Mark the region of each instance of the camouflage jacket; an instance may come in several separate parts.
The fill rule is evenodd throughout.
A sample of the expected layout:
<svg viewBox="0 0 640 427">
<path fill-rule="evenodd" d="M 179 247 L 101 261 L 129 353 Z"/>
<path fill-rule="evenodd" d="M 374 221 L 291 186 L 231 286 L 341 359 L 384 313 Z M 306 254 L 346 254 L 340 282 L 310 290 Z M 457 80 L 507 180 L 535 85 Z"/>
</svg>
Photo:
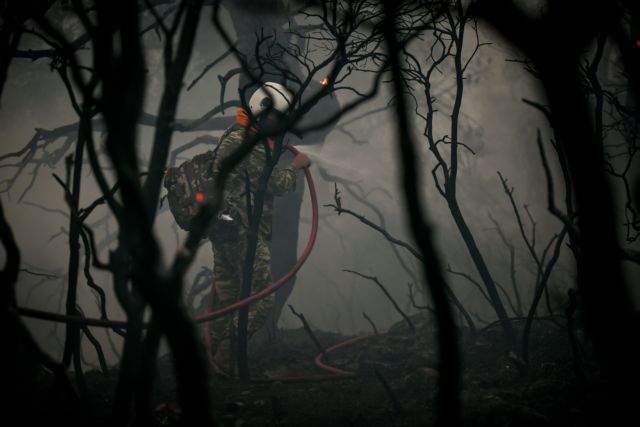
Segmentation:
<svg viewBox="0 0 640 427">
<path fill-rule="evenodd" d="M 266 164 L 266 144 L 258 142 L 251 151 L 234 169 L 230 174 L 225 184 L 223 209 L 227 210 L 229 214 L 244 230 L 248 229 L 247 198 L 247 189 L 249 193 L 251 206 L 255 206 L 255 198 L 261 175 Z M 268 183 L 267 190 L 264 201 L 259 233 L 262 238 L 269 239 L 271 231 L 272 217 L 274 196 L 281 196 L 294 191 L 296 184 L 296 170 L 291 166 L 283 168 L 274 167 Z M 236 124 L 222 135 L 217 148 L 212 171 L 217 175 L 221 162 L 240 146 L 247 134 L 247 128 Z"/>
</svg>

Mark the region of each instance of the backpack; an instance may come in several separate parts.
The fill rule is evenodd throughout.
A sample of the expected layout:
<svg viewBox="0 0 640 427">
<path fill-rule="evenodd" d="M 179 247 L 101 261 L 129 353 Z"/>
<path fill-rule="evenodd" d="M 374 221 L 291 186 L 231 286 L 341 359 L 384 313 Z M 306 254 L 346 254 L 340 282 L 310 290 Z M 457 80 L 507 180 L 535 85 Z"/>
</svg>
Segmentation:
<svg viewBox="0 0 640 427">
<path fill-rule="evenodd" d="M 177 167 L 169 168 L 164 176 L 164 186 L 167 190 L 167 198 L 170 210 L 179 226 L 185 231 L 189 231 L 192 221 L 199 209 L 201 203 L 212 199 L 215 179 L 214 163 L 220 143 L 211 151 L 197 155 L 193 158 L 184 162 Z M 241 126 L 234 124 L 223 133 L 217 141 L 221 141 Z M 209 225 L 213 229 L 221 227 L 216 227 L 216 219 Z"/>
<path fill-rule="evenodd" d="M 169 168 L 164 176 L 164 186 L 167 190 L 167 198 L 170 210 L 179 226 L 189 232 L 192 220 L 198 211 L 201 204 L 212 197 L 214 182 L 214 172 L 213 168 L 216 155 L 216 150 L 194 156 L 191 160 L 185 161 L 177 167 Z"/>
</svg>

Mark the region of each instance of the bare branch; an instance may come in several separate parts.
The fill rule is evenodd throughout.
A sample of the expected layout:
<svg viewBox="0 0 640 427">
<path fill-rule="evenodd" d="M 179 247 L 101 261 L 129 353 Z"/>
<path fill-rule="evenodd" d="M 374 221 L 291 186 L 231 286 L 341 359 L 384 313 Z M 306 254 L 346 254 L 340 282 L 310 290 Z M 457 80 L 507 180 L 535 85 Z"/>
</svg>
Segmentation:
<svg viewBox="0 0 640 427">
<path fill-rule="evenodd" d="M 373 321 L 366 313 L 367 312 L 362 312 L 363 317 L 368 321 L 371 326 L 373 330 L 375 335 L 379 335 L 378 329 Z"/>
<path fill-rule="evenodd" d="M 312 330 L 304 315 L 295 311 L 295 310 L 291 304 L 287 304 L 293 314 L 300 319 L 303 324 L 304 329 L 307 333 L 313 342 L 316 346 L 319 352 L 326 358 L 326 353 L 324 347 L 320 343 L 315 335 Z"/>
<path fill-rule="evenodd" d="M 396 311 L 402 316 L 409 327 L 411 332 L 415 334 L 416 330 L 415 326 L 409 317 L 407 316 L 387 290 L 378 279 L 377 277 L 369 276 L 363 274 L 353 270 L 343 269 L 343 271 L 354 274 L 361 277 L 369 280 L 375 283 L 384 294 L 387 298 L 392 304 Z"/>
</svg>

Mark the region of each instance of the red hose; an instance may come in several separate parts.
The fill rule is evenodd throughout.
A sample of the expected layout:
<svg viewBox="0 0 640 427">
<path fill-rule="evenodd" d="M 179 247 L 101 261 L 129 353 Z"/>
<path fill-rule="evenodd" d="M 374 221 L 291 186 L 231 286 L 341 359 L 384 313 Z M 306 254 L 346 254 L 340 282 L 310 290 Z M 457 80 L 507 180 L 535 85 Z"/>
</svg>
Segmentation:
<svg viewBox="0 0 640 427">
<path fill-rule="evenodd" d="M 338 349 L 349 345 L 358 342 L 363 341 L 371 337 L 378 336 L 375 334 L 365 335 L 359 336 L 349 339 L 325 349 L 324 352 L 317 355 L 314 361 L 315 365 L 320 368 L 337 376 L 356 376 L 356 373 L 339 369 L 326 364 L 322 361 L 322 357 L 326 354 L 334 351 Z"/>
<path fill-rule="evenodd" d="M 384 335 L 384 333 L 380 334 L 371 334 L 354 337 L 324 349 L 323 352 L 317 355 L 314 360 L 315 365 L 319 368 L 330 373 L 329 375 L 320 375 L 314 374 L 298 376 L 292 376 L 268 378 L 260 378 L 252 379 L 252 382 L 260 383 L 271 382 L 297 382 L 316 381 L 335 380 L 352 379 L 357 377 L 357 373 L 333 367 L 323 362 L 322 357 L 327 354 L 339 349 L 364 340 L 377 336 Z M 214 362 L 214 368 L 219 372 L 221 371 Z M 227 373 L 221 373 L 228 377 Z"/>
</svg>

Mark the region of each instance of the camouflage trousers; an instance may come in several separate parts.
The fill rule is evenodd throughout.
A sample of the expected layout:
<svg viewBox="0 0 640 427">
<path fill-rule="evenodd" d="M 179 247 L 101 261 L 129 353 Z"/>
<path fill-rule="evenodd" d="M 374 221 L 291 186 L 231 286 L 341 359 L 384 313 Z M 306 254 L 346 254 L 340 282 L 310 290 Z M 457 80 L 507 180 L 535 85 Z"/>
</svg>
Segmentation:
<svg viewBox="0 0 640 427">
<path fill-rule="evenodd" d="M 219 241 L 211 240 L 214 254 L 214 284 L 215 294 L 211 304 L 214 310 L 238 301 L 241 291 L 243 276 L 243 267 L 245 262 L 247 245 L 247 233 L 239 233 L 236 239 Z M 228 359 L 232 357 L 232 344 L 235 340 L 235 334 L 238 316 L 236 312 L 213 321 L 209 329 L 212 347 L 218 361 L 225 366 L 229 363 Z M 251 294 L 261 290 L 272 284 L 271 267 L 271 254 L 265 238 L 258 238 L 252 276 Z M 265 322 L 274 303 L 276 297 L 272 294 L 251 304 L 249 310 L 248 337 L 252 336 Z"/>
</svg>

